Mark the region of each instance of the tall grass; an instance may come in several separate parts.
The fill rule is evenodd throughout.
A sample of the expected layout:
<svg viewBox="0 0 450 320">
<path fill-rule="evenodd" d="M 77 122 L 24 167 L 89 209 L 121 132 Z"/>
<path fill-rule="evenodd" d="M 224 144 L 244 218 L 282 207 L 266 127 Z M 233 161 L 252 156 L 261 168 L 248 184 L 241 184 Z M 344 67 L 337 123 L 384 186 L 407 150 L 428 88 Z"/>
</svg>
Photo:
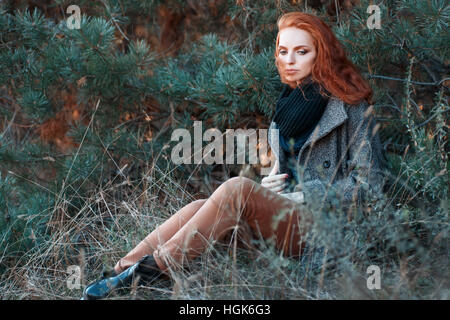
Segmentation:
<svg viewBox="0 0 450 320">
<path fill-rule="evenodd" d="M 332 210 L 310 210 L 314 216 L 314 225 L 308 234 L 307 247 L 302 257 L 296 259 L 283 257 L 264 238 L 254 239 L 253 250 L 239 245 L 238 239 L 233 233 L 224 241 L 211 244 L 204 253 L 184 268 L 169 268 L 171 277 L 147 287 L 133 288 L 127 296 L 111 296 L 111 299 L 449 299 L 448 244 L 448 161 L 445 145 L 445 114 L 448 110 L 442 91 L 438 92 L 431 114 L 433 125 L 431 130 L 418 125 L 411 110 L 410 73 L 405 89 L 406 117 L 399 120 L 407 129 L 411 144 L 402 155 L 388 154 L 390 182 L 382 196 L 362 207 L 352 209 L 353 220 L 348 220 L 348 212 L 338 206 Z M 158 164 L 143 169 L 139 179 L 132 180 L 120 173 L 105 184 L 93 190 L 76 216 L 67 215 L 67 203 L 63 198 L 56 201 L 48 217 L 47 228 L 51 229 L 50 236 L 45 238 L 24 255 L 12 257 L 5 250 L 0 258 L 6 269 L 0 279 L 0 290 L 3 299 L 79 299 L 86 284 L 98 278 L 103 270 L 110 268 L 148 234 L 175 212 L 195 199 L 184 186 L 187 181 L 177 181 L 169 162 L 164 170 Z M 369 290 L 367 286 L 367 267 L 375 264 L 381 269 L 381 289 Z M 69 277 L 68 268 L 72 265 L 80 266 L 81 288 L 70 289 L 67 283 Z M 2 188 L 11 187 L 13 183 L 5 183 Z M 61 190 L 62 198 L 67 193 Z"/>
</svg>

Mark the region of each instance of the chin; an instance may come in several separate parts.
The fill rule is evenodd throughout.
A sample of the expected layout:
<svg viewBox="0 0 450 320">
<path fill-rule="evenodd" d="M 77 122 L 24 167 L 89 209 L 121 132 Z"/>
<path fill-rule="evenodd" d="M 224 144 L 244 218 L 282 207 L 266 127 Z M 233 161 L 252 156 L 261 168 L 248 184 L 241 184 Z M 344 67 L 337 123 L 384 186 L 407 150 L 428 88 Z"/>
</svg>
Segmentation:
<svg viewBox="0 0 450 320">
<path fill-rule="evenodd" d="M 301 80 L 301 78 L 295 77 L 296 78 L 289 77 L 285 77 L 285 81 L 284 81 L 285 83 L 290 85 L 291 87 L 295 87 L 297 86 L 297 82 Z"/>
<path fill-rule="evenodd" d="M 303 78 L 297 75 L 296 76 L 286 75 L 285 75 L 285 79 L 290 82 L 294 82 L 298 81 L 302 79 Z"/>
<path fill-rule="evenodd" d="M 302 80 L 302 78 L 298 78 L 298 77 L 296 78 L 287 78 L 286 77 L 287 81 L 294 83 L 295 83 Z"/>
</svg>

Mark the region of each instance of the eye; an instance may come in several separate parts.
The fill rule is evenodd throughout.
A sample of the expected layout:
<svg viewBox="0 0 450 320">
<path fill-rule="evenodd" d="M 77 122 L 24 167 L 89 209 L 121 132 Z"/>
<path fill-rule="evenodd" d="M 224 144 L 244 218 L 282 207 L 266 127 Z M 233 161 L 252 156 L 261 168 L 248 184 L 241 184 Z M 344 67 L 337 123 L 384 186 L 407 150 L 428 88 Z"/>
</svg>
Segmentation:
<svg viewBox="0 0 450 320">
<path fill-rule="evenodd" d="M 304 55 L 308 53 L 308 51 L 304 50 L 298 50 L 297 53 L 301 54 L 299 55 Z M 286 50 L 281 50 L 280 49 L 279 54 L 284 55 L 286 54 Z"/>
</svg>

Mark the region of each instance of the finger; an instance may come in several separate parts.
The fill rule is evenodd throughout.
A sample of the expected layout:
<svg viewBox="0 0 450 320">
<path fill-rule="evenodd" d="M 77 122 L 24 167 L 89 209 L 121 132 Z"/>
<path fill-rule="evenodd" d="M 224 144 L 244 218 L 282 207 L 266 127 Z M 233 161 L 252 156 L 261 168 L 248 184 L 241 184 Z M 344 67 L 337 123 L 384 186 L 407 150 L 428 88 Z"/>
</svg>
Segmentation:
<svg viewBox="0 0 450 320">
<path fill-rule="evenodd" d="M 268 175 L 271 176 L 272 176 L 278 173 L 279 167 L 279 162 L 280 161 L 276 160 L 273 168 L 270 174 Z"/>
<path fill-rule="evenodd" d="M 283 190 L 287 187 L 286 184 L 284 184 L 279 186 L 278 186 L 271 189 L 271 190 L 275 192 L 279 192 Z"/>
<path fill-rule="evenodd" d="M 289 175 L 287 174 L 283 173 L 281 174 L 277 174 L 263 178 L 263 180 L 268 181 L 277 180 L 283 177 L 287 177 Z"/>
<path fill-rule="evenodd" d="M 285 173 L 279 173 L 281 174 L 277 174 L 271 177 L 271 178 L 276 179 L 285 178 L 289 177 L 289 174 Z"/>
<path fill-rule="evenodd" d="M 282 179 L 275 181 L 271 184 L 271 187 L 277 187 L 283 185 L 287 184 L 286 183 L 286 181 L 283 177 Z"/>
<path fill-rule="evenodd" d="M 288 176 L 288 174 L 279 174 L 277 175 L 276 175 L 264 178 L 262 181 L 263 182 L 270 185 L 270 184 L 277 183 L 281 180 L 282 181 L 284 181 Z"/>
<path fill-rule="evenodd" d="M 275 164 L 275 166 L 274 173 L 277 174 L 279 173 L 279 161 L 277 160 Z"/>
</svg>

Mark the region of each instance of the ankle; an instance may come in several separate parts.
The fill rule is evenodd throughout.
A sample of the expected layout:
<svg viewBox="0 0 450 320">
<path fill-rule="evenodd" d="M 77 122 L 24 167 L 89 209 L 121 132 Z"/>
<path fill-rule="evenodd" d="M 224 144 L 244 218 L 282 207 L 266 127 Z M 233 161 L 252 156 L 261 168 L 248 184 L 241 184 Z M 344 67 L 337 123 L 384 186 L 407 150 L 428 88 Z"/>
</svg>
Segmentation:
<svg viewBox="0 0 450 320">
<path fill-rule="evenodd" d="M 159 255 L 158 254 L 154 254 L 152 255 L 156 265 L 162 273 L 167 274 L 167 269 L 168 269 L 162 261 Z"/>
</svg>

